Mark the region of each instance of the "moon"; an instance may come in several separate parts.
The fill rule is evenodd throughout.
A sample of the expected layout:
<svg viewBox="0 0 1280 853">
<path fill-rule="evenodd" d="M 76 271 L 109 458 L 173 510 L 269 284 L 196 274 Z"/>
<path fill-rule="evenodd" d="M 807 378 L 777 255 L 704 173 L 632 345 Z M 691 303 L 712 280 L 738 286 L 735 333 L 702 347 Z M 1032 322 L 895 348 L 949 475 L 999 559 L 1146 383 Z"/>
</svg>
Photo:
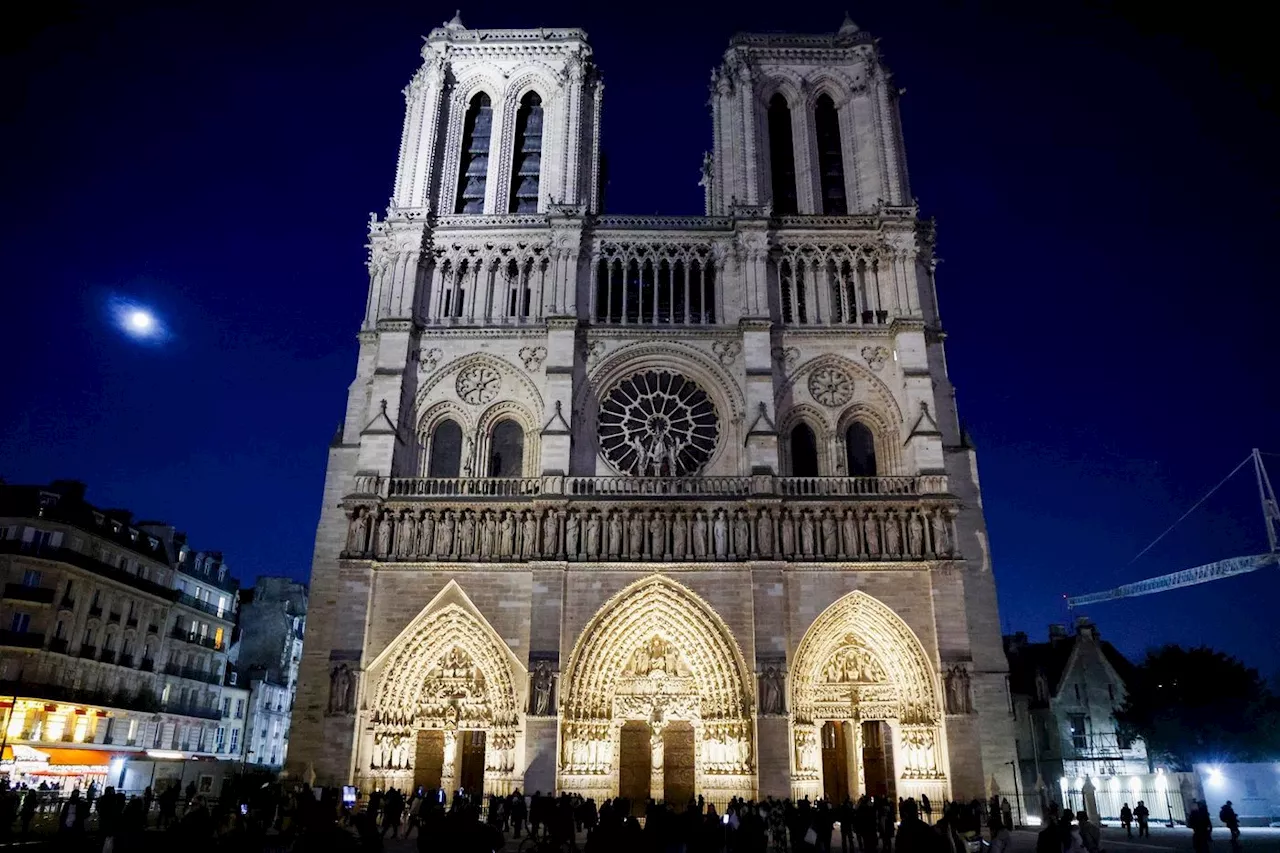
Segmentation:
<svg viewBox="0 0 1280 853">
<path fill-rule="evenodd" d="M 145 304 L 125 298 L 116 297 L 110 301 L 109 310 L 114 325 L 129 338 L 140 343 L 162 343 L 167 336 L 164 324 L 158 314 Z"/>
</svg>

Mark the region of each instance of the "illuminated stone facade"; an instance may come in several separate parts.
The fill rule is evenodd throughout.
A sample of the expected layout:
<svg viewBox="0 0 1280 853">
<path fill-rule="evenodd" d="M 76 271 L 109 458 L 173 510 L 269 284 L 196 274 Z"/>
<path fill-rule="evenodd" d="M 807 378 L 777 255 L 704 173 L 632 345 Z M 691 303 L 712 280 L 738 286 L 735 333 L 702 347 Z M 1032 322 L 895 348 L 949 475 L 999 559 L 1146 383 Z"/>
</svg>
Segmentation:
<svg viewBox="0 0 1280 853">
<path fill-rule="evenodd" d="M 598 212 L 600 79 L 582 31 L 468 31 L 457 19 L 430 34 L 410 87 L 393 199 L 385 217 L 370 222 L 370 293 L 345 418 L 331 448 L 313 569 L 311 606 L 289 762 L 323 783 L 571 791 L 601 797 L 840 796 L 862 792 L 966 798 L 1013 787 L 1010 706 L 973 451 L 959 431 L 934 295 L 933 232 L 909 200 L 893 85 L 873 41 L 848 21 L 835 35 L 735 37 L 712 81 L 714 149 L 704 161 L 705 217 L 618 217 Z"/>
</svg>

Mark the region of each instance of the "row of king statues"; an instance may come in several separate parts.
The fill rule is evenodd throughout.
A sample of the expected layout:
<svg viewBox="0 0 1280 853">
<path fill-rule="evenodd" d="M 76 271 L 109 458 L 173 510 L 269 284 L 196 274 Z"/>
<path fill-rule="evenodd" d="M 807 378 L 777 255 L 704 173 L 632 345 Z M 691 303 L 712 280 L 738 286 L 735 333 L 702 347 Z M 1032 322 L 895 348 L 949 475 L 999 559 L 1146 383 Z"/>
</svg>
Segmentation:
<svg viewBox="0 0 1280 853">
<path fill-rule="evenodd" d="M 346 553 L 348 557 L 369 557 L 385 560 L 482 560 L 520 561 L 544 559 L 597 560 L 733 560 L 756 559 L 853 560 L 900 560 L 946 558 L 953 555 L 952 517 L 946 508 L 911 508 L 805 509 L 674 509 L 600 509 L 492 510 L 461 508 L 414 510 L 357 506 L 350 511 Z"/>
</svg>

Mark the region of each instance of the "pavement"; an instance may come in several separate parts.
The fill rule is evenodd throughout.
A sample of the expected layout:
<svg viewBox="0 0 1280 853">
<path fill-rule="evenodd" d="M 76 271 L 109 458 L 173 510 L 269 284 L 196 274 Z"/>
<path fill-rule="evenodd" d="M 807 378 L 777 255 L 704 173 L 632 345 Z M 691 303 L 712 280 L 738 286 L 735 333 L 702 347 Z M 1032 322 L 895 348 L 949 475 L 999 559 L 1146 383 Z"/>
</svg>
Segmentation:
<svg viewBox="0 0 1280 853">
<path fill-rule="evenodd" d="M 1151 853 L 1155 851 L 1192 853 L 1191 830 L 1181 827 L 1171 829 L 1161 826 L 1151 828 L 1149 838 L 1127 837 L 1122 829 L 1106 827 L 1102 829 L 1102 853 Z M 1244 853 L 1280 853 L 1280 828 L 1241 828 L 1240 850 Z M 1026 829 L 1013 832 L 1013 853 L 1034 853 L 1039 829 Z M 406 841 L 402 839 L 386 839 L 385 853 L 417 853 L 417 836 Z M 1216 826 L 1212 836 L 1213 853 L 1233 853 L 1228 830 Z M 520 840 L 508 838 L 504 853 L 517 853 Z M 585 834 L 579 837 L 579 849 L 585 841 Z M 832 850 L 840 850 L 838 840 Z"/>
</svg>

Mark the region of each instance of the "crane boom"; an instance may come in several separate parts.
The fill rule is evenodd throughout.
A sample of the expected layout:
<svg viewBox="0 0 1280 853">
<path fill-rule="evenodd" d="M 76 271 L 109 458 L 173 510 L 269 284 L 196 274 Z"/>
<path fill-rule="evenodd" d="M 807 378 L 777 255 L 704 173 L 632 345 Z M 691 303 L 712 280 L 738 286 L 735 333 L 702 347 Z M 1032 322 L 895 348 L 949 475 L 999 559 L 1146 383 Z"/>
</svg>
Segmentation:
<svg viewBox="0 0 1280 853">
<path fill-rule="evenodd" d="M 1280 555 L 1274 553 L 1232 558 L 1121 586 L 1110 590 L 1068 598 L 1066 605 L 1070 608 L 1117 599 L 1140 596 L 1203 583 L 1255 571 L 1280 562 Z"/>
</svg>

